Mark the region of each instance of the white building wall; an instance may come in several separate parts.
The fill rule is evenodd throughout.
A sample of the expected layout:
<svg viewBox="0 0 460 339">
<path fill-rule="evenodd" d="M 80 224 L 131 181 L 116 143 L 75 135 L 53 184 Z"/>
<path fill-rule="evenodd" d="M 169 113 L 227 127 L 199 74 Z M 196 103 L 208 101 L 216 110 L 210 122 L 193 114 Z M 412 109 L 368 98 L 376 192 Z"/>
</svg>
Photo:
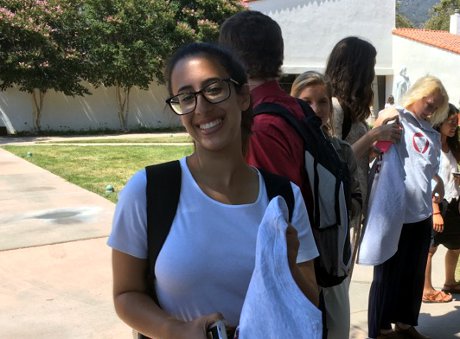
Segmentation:
<svg viewBox="0 0 460 339">
<path fill-rule="evenodd" d="M 402 67 L 406 66 L 411 85 L 419 78 L 428 74 L 438 77 L 444 85 L 450 98 L 450 102 L 456 106 L 460 106 L 460 83 L 458 76 L 460 73 L 460 55 L 455 53 L 394 35 L 393 38 L 393 63 L 396 75 Z M 395 83 L 392 88 L 396 88 Z M 395 75 L 395 82 L 397 78 Z"/>
<path fill-rule="evenodd" d="M 120 125 L 117 112 L 117 105 L 114 87 L 101 87 L 97 89 L 87 86 L 93 94 L 82 97 L 78 96 L 73 97 L 52 91 L 48 92 L 45 96 L 42 112 L 41 125 L 43 130 L 87 130 L 108 129 L 115 130 L 120 129 Z M 128 127 L 132 129 L 141 127 L 158 128 L 176 127 L 180 125 L 179 119 L 167 106 L 164 101 L 168 96 L 165 86 L 160 86 L 153 83 L 147 91 L 141 90 L 136 87 L 131 90 L 129 106 Z M 32 99 L 31 94 L 21 92 L 14 87 L 0 93 L 0 126 L 6 126 L 9 133 L 33 130 Z"/>
<path fill-rule="evenodd" d="M 282 28 L 285 45 L 285 61 L 283 67 L 283 72 L 296 74 L 308 70 L 324 71 L 328 55 L 336 43 L 344 37 L 354 35 L 368 40 L 377 48 L 376 75 L 393 75 L 392 58 L 392 37 L 391 32 L 394 27 L 395 13 L 395 0 L 261 0 L 249 3 L 251 9 L 263 12 L 274 18 Z M 42 128 L 54 130 L 86 130 L 107 128 L 119 129 L 115 92 L 114 88 L 92 89 L 93 96 L 71 98 L 59 93 L 50 92 L 46 95 L 42 115 Z M 146 127 L 172 127 L 180 125 L 179 120 L 164 104 L 167 93 L 164 87 L 153 84 L 147 92 L 133 88 L 131 95 L 129 120 L 128 121 L 129 128 Z M 0 126 L 7 126 L 10 134 L 15 131 L 29 131 L 33 130 L 31 97 L 13 88 L 0 93 Z M 379 100 L 375 95 L 375 103 Z"/>
<path fill-rule="evenodd" d="M 283 68 L 284 73 L 298 74 L 308 70 L 324 71 L 328 55 L 336 43 L 343 38 L 349 36 L 358 36 L 371 42 L 377 49 L 376 75 L 393 75 L 392 60 L 392 37 L 391 33 L 395 23 L 395 0 L 389 0 L 259 0 L 248 4 L 251 9 L 261 11 L 276 20 L 281 27 L 285 44 L 285 58 Z"/>
</svg>

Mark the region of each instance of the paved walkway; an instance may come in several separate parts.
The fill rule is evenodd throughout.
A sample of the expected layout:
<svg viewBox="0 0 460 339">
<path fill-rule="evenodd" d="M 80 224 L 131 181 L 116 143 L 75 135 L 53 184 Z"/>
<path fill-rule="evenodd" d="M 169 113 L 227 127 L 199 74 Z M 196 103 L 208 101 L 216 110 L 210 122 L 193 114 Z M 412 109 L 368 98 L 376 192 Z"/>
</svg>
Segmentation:
<svg viewBox="0 0 460 339">
<path fill-rule="evenodd" d="M 114 205 L 102 197 L 82 189 L 0 148 L 0 338 L 131 338 L 131 331 L 115 316 L 111 298 L 111 282 L 110 251 L 105 242 L 109 232 Z M 432 337 L 441 339 L 460 338 L 460 300 L 445 304 L 422 304 L 419 330 Z M 365 338 L 367 330 L 367 297 L 372 275 L 371 267 L 356 265 L 350 287 L 351 305 L 351 338 Z M 444 267 L 443 261 L 445 250 L 441 246 L 433 260 L 433 282 L 436 287 L 442 287 Z M 21 142 L 35 142 L 29 138 L 20 141 L 16 138 L 0 138 L 0 145 Z"/>
</svg>

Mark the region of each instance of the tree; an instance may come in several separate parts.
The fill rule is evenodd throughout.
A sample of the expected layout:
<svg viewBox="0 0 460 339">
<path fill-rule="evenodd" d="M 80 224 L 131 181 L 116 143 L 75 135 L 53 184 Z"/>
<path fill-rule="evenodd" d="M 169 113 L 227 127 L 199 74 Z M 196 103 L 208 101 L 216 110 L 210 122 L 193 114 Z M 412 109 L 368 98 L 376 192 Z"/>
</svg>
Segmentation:
<svg viewBox="0 0 460 339">
<path fill-rule="evenodd" d="M 456 9 L 460 9 L 460 0 L 442 0 L 433 7 L 430 12 L 431 16 L 425 24 L 424 28 L 428 29 L 437 30 L 442 30 L 449 31 L 450 27 L 450 15 L 454 14 Z"/>
<path fill-rule="evenodd" d="M 414 28 L 414 26 L 412 22 L 405 16 L 401 14 L 397 13 L 396 16 L 396 27 L 399 28 Z"/>
<path fill-rule="evenodd" d="M 414 26 L 414 24 L 403 14 L 400 12 L 401 5 L 400 1 L 397 1 L 396 4 L 396 13 L 395 24 L 396 28 L 413 28 Z"/>
<path fill-rule="evenodd" d="M 116 96 L 118 107 L 118 115 L 121 128 L 126 131 L 129 111 L 129 95 L 132 87 L 136 86 L 142 89 L 147 89 L 151 81 L 164 82 L 163 72 L 166 60 L 174 50 L 184 43 L 198 40 L 215 40 L 218 34 L 219 24 L 228 16 L 243 8 L 236 1 L 217 0 L 176 1 L 154 0 L 86 0 L 82 8 L 82 15 L 84 20 L 89 28 L 87 33 L 88 59 L 91 65 L 91 71 L 87 79 L 95 86 L 114 86 L 116 90 Z"/>
<path fill-rule="evenodd" d="M 76 1 L 40 0 L 4 0 L 0 8 L 0 68 L 0 89 L 4 90 L 9 87 L 16 86 L 22 91 L 32 94 L 34 130 L 40 131 L 42 126 L 40 122 L 44 98 L 48 90 L 52 89 L 71 96 L 89 94 L 88 90 L 81 84 L 84 60 L 75 38 L 78 34 L 73 23 L 78 22 L 78 5 Z"/>
<path fill-rule="evenodd" d="M 225 19 L 245 8 L 242 4 L 240 0 L 197 0 L 193 1 L 187 0 L 171 0 L 170 2 L 175 8 L 176 13 L 175 17 L 178 22 L 186 23 L 195 33 L 194 39 L 198 41 L 206 41 L 210 42 L 217 41 L 220 26 Z"/>
</svg>

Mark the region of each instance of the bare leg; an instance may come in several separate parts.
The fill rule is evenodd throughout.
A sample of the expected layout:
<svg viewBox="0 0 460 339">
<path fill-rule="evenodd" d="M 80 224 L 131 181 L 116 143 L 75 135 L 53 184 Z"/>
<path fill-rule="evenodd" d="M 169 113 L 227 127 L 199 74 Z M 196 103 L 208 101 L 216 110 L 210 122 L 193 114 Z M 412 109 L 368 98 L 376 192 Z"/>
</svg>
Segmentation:
<svg viewBox="0 0 460 339">
<path fill-rule="evenodd" d="M 450 250 L 448 249 L 445 256 L 445 285 L 456 285 L 455 274 L 456 267 L 460 253 L 460 249 L 454 250 Z"/>
<path fill-rule="evenodd" d="M 426 267 L 425 272 L 424 289 L 423 294 L 425 295 L 434 293 L 435 291 L 434 287 L 432 285 L 431 273 L 432 269 L 432 256 L 436 253 L 437 249 L 437 247 L 430 247 L 427 259 Z"/>
</svg>

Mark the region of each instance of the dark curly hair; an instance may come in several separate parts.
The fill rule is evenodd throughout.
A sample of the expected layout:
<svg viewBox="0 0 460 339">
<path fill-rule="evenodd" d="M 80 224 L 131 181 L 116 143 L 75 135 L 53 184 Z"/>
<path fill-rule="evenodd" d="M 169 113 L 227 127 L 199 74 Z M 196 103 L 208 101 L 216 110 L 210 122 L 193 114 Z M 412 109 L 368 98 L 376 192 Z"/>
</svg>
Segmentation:
<svg viewBox="0 0 460 339">
<path fill-rule="evenodd" d="M 452 153 L 457 161 L 458 162 L 460 162 L 460 146 L 459 133 L 459 129 L 458 126 L 453 137 L 447 137 L 447 142 L 449 149 Z M 435 125 L 434 128 L 435 129 L 439 132 L 443 123 L 449 118 L 454 115 L 458 114 L 460 112 L 459 111 L 454 104 L 449 103 L 449 107 L 447 116 L 445 120 L 439 124 Z"/>
<path fill-rule="evenodd" d="M 331 82 L 332 90 L 332 95 L 337 98 L 345 114 L 349 116 L 353 122 L 358 121 L 363 121 L 369 117 L 370 113 L 370 108 L 373 98 L 372 83 L 375 76 L 374 68 L 377 53 L 375 47 L 370 43 L 357 37 L 346 37 L 336 44 L 330 54 L 327 63 L 325 74 Z"/>
<path fill-rule="evenodd" d="M 167 64 L 165 71 L 165 77 L 169 94 L 173 96 L 171 85 L 171 75 L 177 63 L 184 58 L 199 56 L 203 56 L 213 60 L 218 64 L 223 67 L 232 79 L 238 82 L 238 85 L 234 84 L 236 91 L 240 92 L 244 84 L 247 84 L 247 76 L 243 67 L 232 54 L 231 52 L 223 47 L 214 44 L 206 43 L 192 43 L 183 46 L 174 53 Z M 243 152 L 246 152 L 250 136 L 253 119 L 253 112 L 250 104 L 248 109 L 242 112 L 241 129 Z"/>
<path fill-rule="evenodd" d="M 263 79 L 279 77 L 281 73 L 281 67 L 283 63 L 284 53 L 284 44 L 281 29 L 277 22 L 268 16 L 258 11 L 242 11 L 225 20 L 221 27 L 219 37 L 219 43 L 233 51 L 238 57 L 246 69 L 249 79 Z"/>
</svg>

